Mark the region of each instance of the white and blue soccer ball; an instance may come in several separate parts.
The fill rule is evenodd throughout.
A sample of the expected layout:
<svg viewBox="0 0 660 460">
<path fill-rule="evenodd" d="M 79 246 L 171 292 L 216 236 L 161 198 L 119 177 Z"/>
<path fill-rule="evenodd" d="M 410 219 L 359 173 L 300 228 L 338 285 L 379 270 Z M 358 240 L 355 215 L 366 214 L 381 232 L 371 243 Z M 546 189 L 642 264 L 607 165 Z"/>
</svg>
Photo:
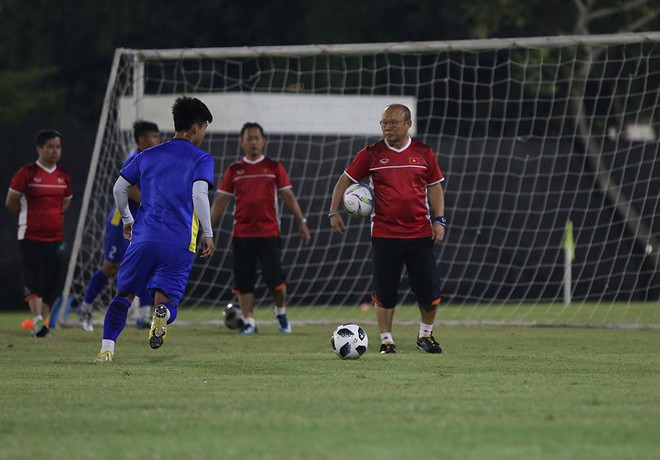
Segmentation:
<svg viewBox="0 0 660 460">
<path fill-rule="evenodd" d="M 373 194 L 371 188 L 364 184 L 360 183 L 356 183 L 349 186 L 346 190 L 343 197 L 343 206 L 349 215 L 357 217 L 366 217 L 372 213 L 374 202 Z"/>
<path fill-rule="evenodd" d="M 342 359 L 358 359 L 367 351 L 368 345 L 368 337 L 363 328 L 356 324 L 352 323 L 340 325 L 333 333 L 331 339 L 331 346 L 334 352 Z"/>
</svg>

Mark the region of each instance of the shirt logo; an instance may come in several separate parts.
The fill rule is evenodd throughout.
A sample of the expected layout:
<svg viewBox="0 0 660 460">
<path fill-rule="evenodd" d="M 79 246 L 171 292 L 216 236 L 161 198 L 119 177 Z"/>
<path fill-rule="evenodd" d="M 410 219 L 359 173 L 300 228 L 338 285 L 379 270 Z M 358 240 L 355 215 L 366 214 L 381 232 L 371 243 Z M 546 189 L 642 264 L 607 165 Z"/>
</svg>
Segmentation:
<svg viewBox="0 0 660 460">
<path fill-rule="evenodd" d="M 384 158 L 379 161 L 382 164 L 387 164 L 389 162 L 389 158 Z"/>
<path fill-rule="evenodd" d="M 419 164 L 419 158 L 415 157 L 409 157 L 409 163 L 412 164 Z"/>
<path fill-rule="evenodd" d="M 38 177 L 34 177 L 34 182 L 40 183 L 42 180 L 42 178 L 37 176 Z"/>
<path fill-rule="evenodd" d="M 236 173 L 237 175 L 241 175 L 245 173 L 245 170 L 239 169 L 241 170 L 237 170 Z"/>
<path fill-rule="evenodd" d="M 64 178 L 60 178 L 62 177 L 58 178 L 58 183 L 60 184 L 64 184 L 65 180 L 64 182 Z"/>
<path fill-rule="evenodd" d="M 267 168 L 262 168 L 261 171 L 261 173 L 268 173 L 271 171 Z"/>
</svg>

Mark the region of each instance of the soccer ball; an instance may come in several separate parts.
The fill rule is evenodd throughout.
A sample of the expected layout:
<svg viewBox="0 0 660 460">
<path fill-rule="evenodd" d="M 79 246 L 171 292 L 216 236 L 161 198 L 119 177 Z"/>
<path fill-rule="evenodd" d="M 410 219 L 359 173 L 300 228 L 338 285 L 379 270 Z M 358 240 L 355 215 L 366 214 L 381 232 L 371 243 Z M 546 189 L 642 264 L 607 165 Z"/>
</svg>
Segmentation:
<svg viewBox="0 0 660 460">
<path fill-rule="evenodd" d="M 224 323 L 228 329 L 239 329 L 244 326 L 244 322 L 240 306 L 235 304 L 229 303 L 225 308 L 223 312 Z"/>
<path fill-rule="evenodd" d="M 343 197 L 343 205 L 348 214 L 357 217 L 365 217 L 371 214 L 373 207 L 373 194 L 370 187 L 360 183 L 357 183 L 349 186 L 346 190 Z"/>
<path fill-rule="evenodd" d="M 331 339 L 331 346 L 334 352 L 342 359 L 358 359 L 367 351 L 368 345 L 368 337 L 365 331 L 359 325 L 352 323 L 347 323 L 339 326 L 333 333 Z"/>
</svg>

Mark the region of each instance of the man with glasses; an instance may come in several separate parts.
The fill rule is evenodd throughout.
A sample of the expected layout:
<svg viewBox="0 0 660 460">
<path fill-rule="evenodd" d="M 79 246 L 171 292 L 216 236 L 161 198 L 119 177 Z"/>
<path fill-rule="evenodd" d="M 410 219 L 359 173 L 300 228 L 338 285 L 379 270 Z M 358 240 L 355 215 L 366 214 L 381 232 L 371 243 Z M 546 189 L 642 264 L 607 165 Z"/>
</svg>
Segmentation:
<svg viewBox="0 0 660 460">
<path fill-rule="evenodd" d="M 197 98 L 178 97 L 172 107 L 175 135 L 173 139 L 138 154 L 134 160 L 122 169 L 113 189 L 116 206 L 122 217 L 125 238 L 132 240 L 119 267 L 116 283 L 117 292 L 106 311 L 101 349 L 96 359 L 97 363 L 113 362 L 116 341 L 125 326 L 129 308 L 135 296 L 147 285 L 154 296 L 155 309 L 149 334 L 149 344 L 152 349 L 161 348 L 166 337 L 166 326 L 174 321 L 177 315 L 177 307 L 183 296 L 196 251 L 198 230 L 202 232 L 202 258 L 208 258 L 213 254 L 215 247 L 210 219 L 208 190 L 214 179 L 214 162 L 209 153 L 199 148 L 205 136 L 208 124 L 213 118 L 207 106 Z M 141 193 L 140 210 L 135 218 L 130 211 L 128 201 L 128 189 L 139 182 Z"/>
<path fill-rule="evenodd" d="M 362 181 L 369 177 L 375 194 L 375 204 L 372 222 L 373 300 L 376 306 L 376 315 L 381 337 L 380 353 L 385 354 L 397 353 L 392 333 L 392 323 L 398 295 L 398 288 L 404 264 L 407 269 L 410 285 L 417 298 L 421 317 L 419 332 L 416 342 L 417 348 L 428 353 L 442 353 L 441 347 L 433 336 L 433 325 L 441 298 L 434 247 L 442 242 L 445 236 L 444 195 L 441 183 L 444 179 L 432 149 L 428 146 L 410 137 L 408 132 L 412 124 L 410 109 L 402 104 L 393 104 L 386 107 L 380 124 L 384 139 L 360 150 L 334 186 L 329 216 L 332 228 L 336 234 L 343 234 L 346 225 L 338 211 L 345 191 L 352 183 Z"/>
</svg>

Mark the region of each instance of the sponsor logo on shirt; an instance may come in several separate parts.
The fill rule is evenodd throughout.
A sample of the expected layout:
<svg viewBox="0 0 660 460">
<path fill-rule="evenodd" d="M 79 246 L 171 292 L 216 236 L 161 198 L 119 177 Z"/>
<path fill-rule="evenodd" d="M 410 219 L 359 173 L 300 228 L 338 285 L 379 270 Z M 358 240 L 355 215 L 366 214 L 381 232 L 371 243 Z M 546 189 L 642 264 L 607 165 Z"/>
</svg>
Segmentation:
<svg viewBox="0 0 660 460">
<path fill-rule="evenodd" d="M 237 175 L 241 175 L 245 173 L 245 170 L 239 169 L 241 170 L 237 170 L 236 173 Z"/>
<path fill-rule="evenodd" d="M 379 161 L 382 164 L 387 164 L 389 162 L 389 158 L 384 158 Z"/>
<path fill-rule="evenodd" d="M 34 177 L 34 182 L 40 183 L 42 180 L 42 178 L 37 176 L 38 177 Z"/>
</svg>

